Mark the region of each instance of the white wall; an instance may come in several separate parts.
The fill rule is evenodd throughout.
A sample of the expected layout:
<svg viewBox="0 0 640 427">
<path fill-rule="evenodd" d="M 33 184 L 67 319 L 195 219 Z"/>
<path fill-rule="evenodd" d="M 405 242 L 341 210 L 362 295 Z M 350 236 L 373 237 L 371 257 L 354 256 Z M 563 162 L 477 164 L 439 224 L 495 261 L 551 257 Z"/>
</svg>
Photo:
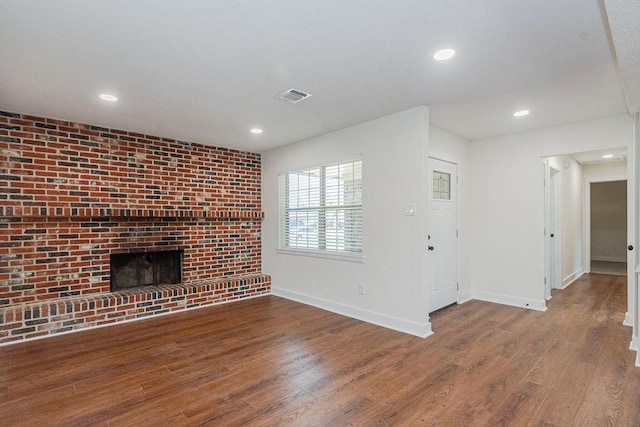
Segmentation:
<svg viewBox="0 0 640 427">
<path fill-rule="evenodd" d="M 413 109 L 351 127 L 305 141 L 262 153 L 262 194 L 265 217 L 263 225 L 263 271 L 271 275 L 273 293 L 367 321 L 422 336 L 432 333 L 428 317 L 428 295 L 426 281 L 426 235 L 427 183 L 428 107 L 418 107 Z M 278 175 L 286 171 L 359 158 L 363 160 L 363 245 L 364 263 L 287 254 L 278 252 Z M 404 216 L 404 206 L 414 202 L 418 208 L 415 216 Z M 358 283 L 366 284 L 366 295 L 358 295 Z"/>
<path fill-rule="evenodd" d="M 470 164 L 470 142 L 467 140 L 433 126 L 429 126 L 429 143 L 428 150 L 429 156 L 458 164 L 458 175 L 459 179 L 458 192 L 458 228 L 459 232 L 458 247 L 458 263 L 459 297 L 460 303 L 471 298 L 470 290 L 470 248 L 469 244 L 471 237 L 469 200 L 470 194 L 471 180 L 469 176 Z"/>
<path fill-rule="evenodd" d="M 607 163 L 591 164 L 583 166 L 584 178 L 586 182 L 599 182 L 626 179 L 627 175 L 627 163 L 625 159 L 624 161 L 619 161 Z"/>
<path fill-rule="evenodd" d="M 374 323 L 425 337 L 431 330 L 428 320 L 428 290 L 426 267 L 427 155 L 458 163 L 460 175 L 460 299 L 473 298 L 544 310 L 544 253 L 543 158 L 563 154 L 632 145 L 632 121 L 625 115 L 616 116 L 470 142 L 429 125 L 427 107 L 419 107 L 285 147 L 263 153 L 263 208 L 266 214 L 263 226 L 263 271 L 272 276 L 273 293 Z M 363 158 L 364 263 L 300 256 L 278 252 L 278 173 L 356 158 Z M 565 232 L 571 235 L 563 264 L 564 275 L 579 269 L 579 233 L 567 222 Z M 572 197 L 565 209 L 571 213 L 580 199 L 575 187 L 580 179 L 580 169 L 571 165 L 568 171 Z M 409 202 L 417 205 L 416 216 L 404 216 L 404 208 Z M 367 295 L 358 295 L 358 283 L 366 284 Z M 572 213 L 562 217 L 570 222 Z"/>
<path fill-rule="evenodd" d="M 470 271 L 472 296 L 476 298 L 539 309 L 544 309 L 544 203 L 542 158 L 562 154 L 632 145 L 632 121 L 627 115 L 620 115 L 481 140 L 471 142 L 472 176 L 470 204 L 472 237 L 470 247 Z"/>
</svg>

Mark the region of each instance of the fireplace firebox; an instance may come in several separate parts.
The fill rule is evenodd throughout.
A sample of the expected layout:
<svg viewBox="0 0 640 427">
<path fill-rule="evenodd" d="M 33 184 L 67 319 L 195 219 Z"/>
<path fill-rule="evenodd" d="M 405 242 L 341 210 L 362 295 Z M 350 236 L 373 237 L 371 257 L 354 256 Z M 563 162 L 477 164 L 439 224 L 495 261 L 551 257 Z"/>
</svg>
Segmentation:
<svg viewBox="0 0 640 427">
<path fill-rule="evenodd" d="M 110 288 L 112 292 L 122 290 L 147 286 L 154 286 L 170 284 L 178 284 L 182 282 L 182 278 L 183 250 L 170 250 L 168 251 L 142 252 L 119 254 L 112 254 L 110 257 Z"/>
</svg>

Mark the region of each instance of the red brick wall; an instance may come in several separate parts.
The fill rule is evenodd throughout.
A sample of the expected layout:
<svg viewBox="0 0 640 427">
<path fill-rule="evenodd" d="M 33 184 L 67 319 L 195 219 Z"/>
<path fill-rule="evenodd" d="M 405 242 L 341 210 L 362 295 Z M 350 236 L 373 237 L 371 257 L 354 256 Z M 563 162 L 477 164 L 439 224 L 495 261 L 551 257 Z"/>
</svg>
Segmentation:
<svg viewBox="0 0 640 427">
<path fill-rule="evenodd" d="M 87 208 L 183 210 L 198 214 L 213 211 L 261 211 L 260 186 L 260 155 L 99 127 L 36 117 L 0 112 L 0 199 L 5 208 L 19 209 L 30 208 L 29 214 L 41 214 L 41 208 L 48 208 L 48 213 L 57 214 L 55 208 Z"/>
<path fill-rule="evenodd" d="M 109 292 L 109 254 L 141 250 L 184 249 L 184 285 L 198 285 L 225 280 L 229 283 L 244 277 L 258 277 L 259 292 L 268 292 L 268 277 L 261 276 L 261 218 L 260 179 L 261 167 L 259 154 L 231 150 L 88 125 L 4 112 L 0 112 L 0 309 L 41 302 L 78 298 Z M 9 329 L 5 320 L 0 312 L 0 331 Z M 216 300 L 228 300 L 227 296 L 217 295 Z"/>
<path fill-rule="evenodd" d="M 110 254 L 128 252 L 132 250 L 163 250 L 184 249 L 183 268 L 183 283 L 188 284 L 260 273 L 261 264 L 260 239 L 260 220 L 233 219 L 221 220 L 205 218 L 182 219 L 170 218 L 64 218 L 48 217 L 35 219 L 31 218 L 0 219 L 0 243 L 3 247 L 0 256 L 0 306 L 109 291 L 110 285 Z"/>
</svg>

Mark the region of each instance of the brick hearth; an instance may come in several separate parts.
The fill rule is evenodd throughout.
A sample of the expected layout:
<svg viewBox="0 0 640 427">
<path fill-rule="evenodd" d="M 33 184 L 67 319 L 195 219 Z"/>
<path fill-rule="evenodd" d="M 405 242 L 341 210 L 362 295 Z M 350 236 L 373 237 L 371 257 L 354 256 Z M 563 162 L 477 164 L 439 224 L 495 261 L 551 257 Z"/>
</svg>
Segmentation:
<svg viewBox="0 0 640 427">
<path fill-rule="evenodd" d="M 270 278 L 261 273 L 261 246 L 260 155 L 64 121 L 0 112 L 0 342 L 14 341 L 201 306 L 270 293 Z M 115 253 L 160 250 L 184 250 L 182 284 L 109 293 L 109 255 Z"/>
</svg>

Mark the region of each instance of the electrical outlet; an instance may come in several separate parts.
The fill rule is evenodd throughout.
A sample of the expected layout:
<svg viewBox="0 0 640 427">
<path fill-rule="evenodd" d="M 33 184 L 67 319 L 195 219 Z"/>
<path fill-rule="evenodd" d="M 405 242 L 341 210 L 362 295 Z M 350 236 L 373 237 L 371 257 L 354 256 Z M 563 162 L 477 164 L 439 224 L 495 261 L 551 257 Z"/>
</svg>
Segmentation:
<svg viewBox="0 0 640 427">
<path fill-rule="evenodd" d="M 366 288 L 364 283 L 359 283 L 358 288 L 358 290 L 360 295 L 365 295 L 366 293 Z"/>
</svg>

